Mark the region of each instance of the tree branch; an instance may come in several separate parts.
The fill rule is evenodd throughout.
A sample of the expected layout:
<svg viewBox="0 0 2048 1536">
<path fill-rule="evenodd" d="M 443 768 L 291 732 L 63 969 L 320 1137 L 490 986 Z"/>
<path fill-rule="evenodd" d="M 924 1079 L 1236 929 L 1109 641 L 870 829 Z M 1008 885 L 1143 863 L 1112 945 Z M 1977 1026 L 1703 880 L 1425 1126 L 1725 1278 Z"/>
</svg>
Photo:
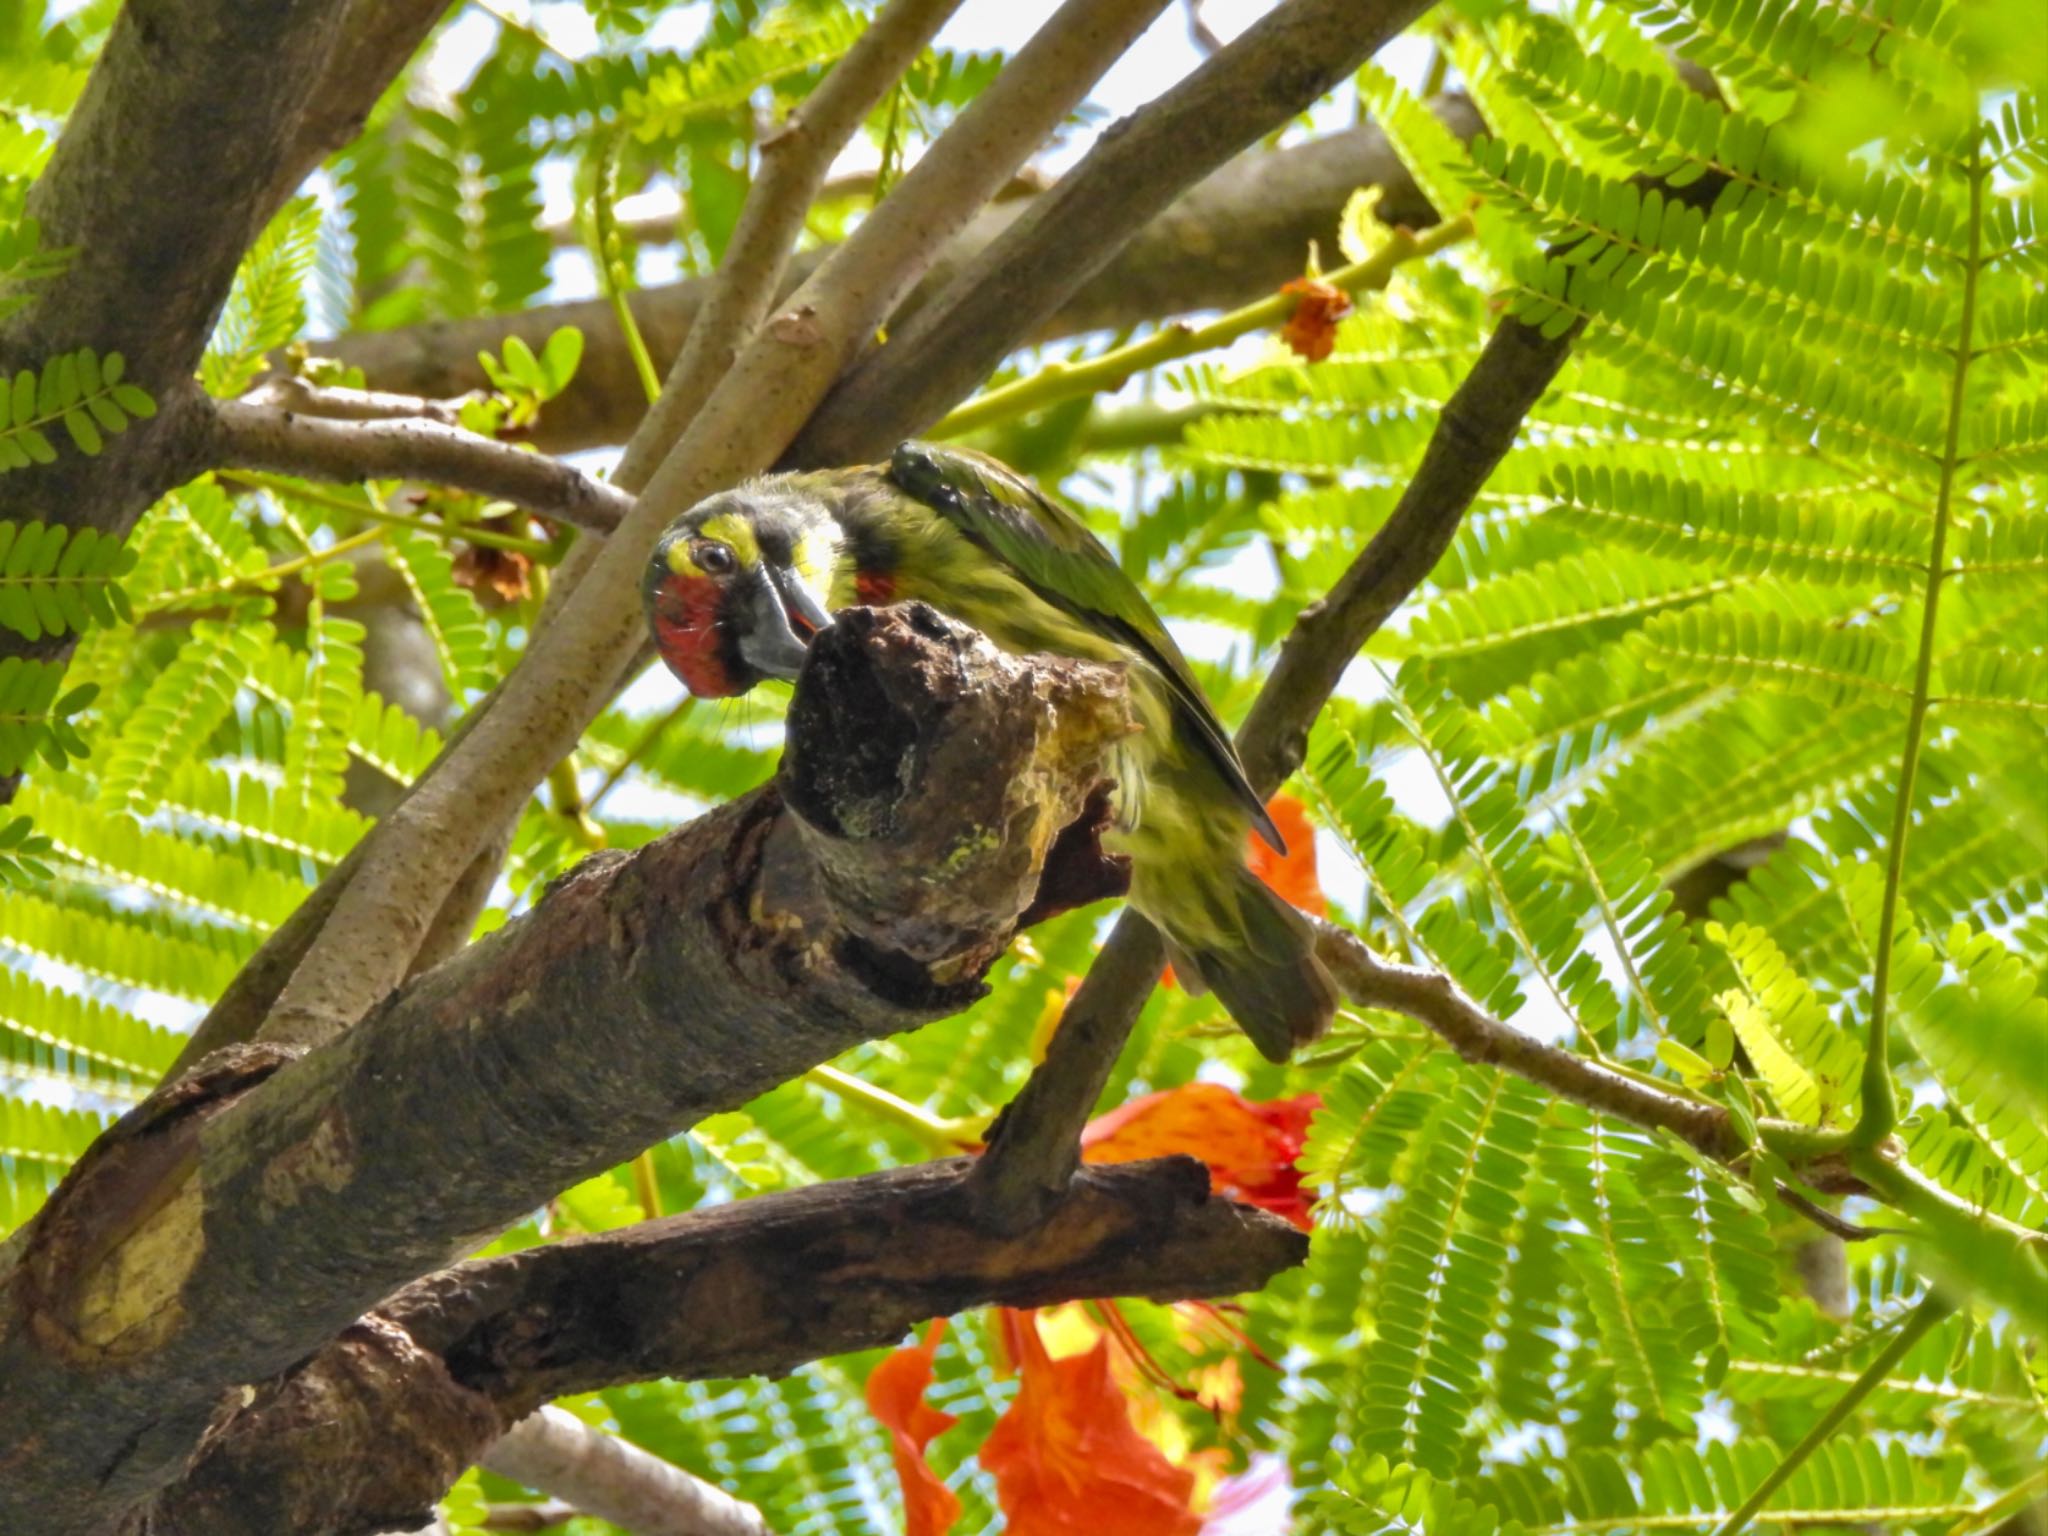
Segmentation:
<svg viewBox="0 0 2048 1536">
<path fill-rule="evenodd" d="M 544 1406 L 519 1422 L 481 1456 L 481 1464 L 498 1475 L 565 1500 L 579 1512 L 612 1522 L 637 1536 L 770 1536 L 770 1528 L 756 1507 L 621 1438 L 592 1428 L 565 1410 Z"/>
<path fill-rule="evenodd" d="M 271 207 L 277 207 L 328 157 L 357 139 L 379 97 L 417 52 L 439 19 L 450 10 L 449 0 L 355 0 L 313 88 L 305 100 L 270 193 Z"/>
<path fill-rule="evenodd" d="M 462 398 L 434 399 L 375 390 L 319 385 L 294 375 L 273 374 L 240 398 L 244 405 L 273 407 L 306 416 L 349 421 L 429 420 L 451 427 L 460 426 Z"/>
<path fill-rule="evenodd" d="M 1235 739 L 1250 780 L 1263 793 L 1271 793 L 1301 764 L 1309 726 L 1364 643 L 1424 578 L 1447 546 L 1472 499 L 1505 453 L 1571 349 L 1576 329 L 1551 339 L 1509 316 L 1501 321 L 1461 386 L 1446 403 L 1419 466 L 1390 516 L 1326 597 L 1300 615 Z M 1079 1136 L 1160 971 L 1162 954 L 1157 936 L 1142 918 L 1126 910 L 1067 1008 L 1039 1066 L 991 1132 L 991 1149 L 979 1171 L 989 1221 L 1010 1230 L 1025 1224 L 1064 1183 L 1077 1163 Z"/>
<path fill-rule="evenodd" d="M 1668 1129 L 1709 1157 L 1728 1162 L 1748 1150 L 1734 1133 L 1725 1110 L 1618 1074 L 1573 1051 L 1543 1042 L 1490 1015 L 1441 972 L 1385 961 L 1355 934 L 1326 920 L 1318 920 L 1318 953 L 1345 995 L 1357 1005 L 1395 1012 L 1427 1025 L 1470 1063 L 1501 1067 L 1575 1102 L 1648 1129 Z"/>
<path fill-rule="evenodd" d="M 637 492 L 672 449 L 765 317 L 781 288 L 789 257 L 833 160 L 957 6 L 960 0 L 897 0 L 876 17 L 842 61 L 783 126 L 760 144 L 761 165 L 728 245 L 719 276 L 660 392 L 629 444 L 618 471 L 621 482 Z"/>
<path fill-rule="evenodd" d="M 493 706 L 372 833 L 364 861 L 273 1011 L 263 1038 L 315 1042 L 347 1028 L 399 981 L 455 878 L 580 735 L 645 637 L 637 591 L 646 554 L 668 520 L 699 500 L 772 463 L 838 375 L 944 243 L 1048 134 L 1163 5 L 1165 0 L 1067 0 L 780 315 L 755 336 L 642 493 L 634 513 L 599 550 L 557 617 L 533 642 Z"/>
<path fill-rule="evenodd" d="M 1339 213 L 1352 192 L 1366 186 L 1382 188 L 1381 218 L 1421 230 L 1438 217 L 1378 129 L 1368 125 L 1281 150 L 1252 150 L 1188 191 L 1034 328 L 1002 327 L 1012 346 L 1102 330 L 1121 331 L 1151 319 L 1250 302 L 1299 274 L 1311 239 L 1334 251 Z M 607 303 L 601 299 L 537 307 L 514 314 L 347 336 L 315 345 L 318 352 L 363 369 L 372 387 L 419 396 L 455 396 L 489 386 L 475 358 L 517 334 L 537 350 L 556 327 L 574 324 L 587 339 L 583 362 L 571 387 L 547 405 L 532 440 L 551 452 L 625 441 L 646 411 L 646 402 Z M 714 279 L 696 278 L 635 292 L 628 301 L 659 367 L 671 366 Z M 949 244 L 894 318 L 901 325 L 923 311 L 1034 202 L 1029 198 L 996 207 L 976 218 Z M 1455 133 L 1466 138 L 1479 128 L 1476 114 L 1464 97 L 1450 95 L 1433 104 Z M 826 246 L 793 256 L 780 298 L 816 271 L 838 248 Z M 1088 240 L 1089 230 L 1068 228 L 1068 240 Z"/>
<path fill-rule="evenodd" d="M 205 458 L 217 467 L 251 469 L 354 484 L 373 479 L 418 479 L 500 499 L 547 518 L 602 532 L 615 528 L 632 509 L 631 495 L 560 460 L 430 420 L 335 420 L 236 401 L 213 403 L 202 427 Z"/>
<path fill-rule="evenodd" d="M 887 452 L 895 439 L 924 429 L 991 374 L 1019 332 L 1035 329 L 1182 191 L 1305 110 L 1426 9 L 1431 0 L 1286 0 L 1175 86 L 1103 135 L 1076 169 L 1022 214 L 927 307 L 892 329 L 891 339 L 842 380 L 791 446 L 787 462 L 808 467 L 860 462 Z M 1307 252 L 1294 252 L 1297 271 Z"/>
<path fill-rule="evenodd" d="M 288 1529 L 296 1536 L 336 1536 L 398 1522 L 439 1495 L 467 1461 L 483 1456 L 499 1429 L 550 1397 L 663 1375 L 691 1379 L 781 1374 L 815 1358 L 893 1343 L 921 1321 L 983 1305 L 1036 1306 L 1074 1299 L 1139 1295 L 1165 1301 L 1243 1293 L 1306 1257 L 1305 1234 L 1262 1211 L 1210 1198 L 1206 1169 L 1189 1158 L 1087 1168 L 1038 1230 L 1020 1237 L 991 1237 L 971 1218 L 964 1159 L 928 1164 L 771 1195 L 465 1265 L 417 1281 L 216 1422 L 189 1471 L 150 1511 L 150 1536 L 248 1536 Z M 659 1530 L 571 1495 L 571 1501 L 642 1531 Z"/>
<path fill-rule="evenodd" d="M 413 1277 L 436 1269 L 548 1197 L 711 1113 L 732 1108 L 850 1047 L 958 1011 L 1038 895 L 1039 863 L 1058 830 L 1080 817 L 1129 723 L 1120 674 L 1080 662 L 1004 656 L 974 633 L 917 608 L 852 612 L 818 639 L 793 703 L 779 781 L 637 852 L 586 859 L 535 910 L 400 989 L 354 1032 L 304 1057 L 272 1046 L 225 1052 L 156 1094 L 97 1142 L 10 1247 L 0 1298 L 0 1530 L 93 1533 L 176 1471 L 224 1389 L 283 1371 Z"/>
<path fill-rule="evenodd" d="M 26 288 L 27 304 L 0 324 L 0 354 L 13 366 L 37 365 L 84 344 L 124 354 L 129 379 L 155 395 L 159 412 L 120 435 L 94 456 L 62 451 L 51 464 L 20 469 L 0 480 L 0 518 L 41 517 L 122 537 L 159 494 L 201 470 L 193 415 L 204 404 L 191 379 L 244 251 L 305 167 L 293 146 L 311 99 L 366 108 L 388 77 L 360 71 L 343 80 L 330 73 L 331 60 L 346 50 L 345 20 L 418 6 L 374 7 L 364 0 L 285 0 L 257 7 L 234 0 L 130 0 L 121 10 L 46 169 L 29 194 L 25 213 L 41 222 L 46 244 L 79 248 L 61 274 Z M 0 633 L 0 656 L 63 657 L 76 641 L 71 633 L 29 642 L 11 631 Z"/>
</svg>

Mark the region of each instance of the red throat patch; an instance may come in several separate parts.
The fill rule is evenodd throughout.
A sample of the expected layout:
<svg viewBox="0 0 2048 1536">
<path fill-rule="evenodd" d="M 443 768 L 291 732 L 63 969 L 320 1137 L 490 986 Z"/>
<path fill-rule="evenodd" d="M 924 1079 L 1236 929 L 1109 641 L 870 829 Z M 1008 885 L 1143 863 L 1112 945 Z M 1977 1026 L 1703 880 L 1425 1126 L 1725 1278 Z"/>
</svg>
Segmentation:
<svg viewBox="0 0 2048 1536">
<path fill-rule="evenodd" d="M 717 583 L 707 577 L 671 577 L 657 589 L 653 605 L 653 626 L 658 652 L 671 671 L 699 698 L 729 697 L 745 691 L 735 683 L 724 657 L 724 636 L 717 621 L 723 596 Z"/>
<path fill-rule="evenodd" d="M 894 602 L 896 583 L 892 572 L 864 570 L 856 575 L 856 598 L 861 605 L 871 607 L 887 606 Z"/>
</svg>

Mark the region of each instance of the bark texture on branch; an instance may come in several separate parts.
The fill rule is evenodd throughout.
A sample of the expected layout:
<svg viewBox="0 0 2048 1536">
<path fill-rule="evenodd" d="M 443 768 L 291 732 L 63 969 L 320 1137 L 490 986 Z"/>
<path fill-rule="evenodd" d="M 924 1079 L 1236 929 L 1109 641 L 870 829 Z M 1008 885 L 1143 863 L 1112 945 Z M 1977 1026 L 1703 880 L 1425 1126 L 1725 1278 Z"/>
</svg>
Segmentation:
<svg viewBox="0 0 2048 1536">
<path fill-rule="evenodd" d="M 1383 219 L 1419 229 L 1438 217 L 1377 128 L 1361 127 L 1278 151 L 1252 150 L 1188 191 L 1044 319 L 1029 339 L 1043 341 L 1201 309 L 1236 307 L 1300 274 L 1309 240 L 1335 251 L 1338 214 L 1359 186 L 1381 187 Z M 532 440 L 553 452 L 625 441 L 646 409 L 646 400 L 607 303 L 592 300 L 530 309 L 516 315 L 427 324 L 318 343 L 316 350 L 363 369 L 372 387 L 413 395 L 452 396 L 489 385 L 475 359 L 480 348 L 496 351 L 515 333 L 538 349 L 557 326 L 576 325 L 585 335 L 586 351 L 575 384 L 547 406 Z M 658 367 L 665 370 L 678 353 L 712 280 L 693 279 L 633 293 L 629 301 Z M 953 241 L 899 311 L 896 324 L 917 315 L 1037 200 L 1027 197 L 986 211 Z M 1463 97 L 1445 97 L 1436 108 L 1462 137 L 1477 131 L 1478 119 Z M 785 297 L 832 253 L 825 247 L 794 256 L 784 283 Z"/>
<path fill-rule="evenodd" d="M 820 639 L 794 704 L 781 779 L 635 853 L 589 859 L 552 889 L 537 910 L 396 991 L 342 1040 L 303 1055 L 269 1046 L 222 1054 L 133 1112 L 91 1150 L 14 1244 L 0 1301 L 0 1530 L 93 1533 L 176 1471 L 225 1388 L 271 1376 L 320 1346 L 398 1286 L 438 1268 L 548 1197 L 708 1114 L 731 1108 L 860 1042 L 924 1024 L 964 1006 L 1038 894 L 1038 866 L 1061 829 L 1080 817 L 1130 719 L 1116 670 L 1053 659 L 1016 660 L 926 609 L 853 610 Z"/>
<path fill-rule="evenodd" d="M 214 1425 L 189 1474 L 164 1494 L 130 1536 L 360 1536 L 419 1517 L 468 1461 L 484 1456 L 496 1436 L 548 1397 L 657 1376 L 716 1378 L 782 1373 L 821 1356 L 894 1343 L 923 1320 L 989 1304 L 1031 1306 L 1072 1299 L 1139 1295 L 1165 1300 L 1226 1296 L 1257 1288 L 1306 1257 L 1306 1236 L 1267 1213 L 1210 1197 L 1206 1169 L 1188 1158 L 1087 1168 L 1041 1227 L 1017 1238 L 990 1237 L 972 1216 L 965 1160 L 923 1165 L 777 1194 L 454 1268 L 409 1286 L 318 1353 L 263 1386 Z"/>
<path fill-rule="evenodd" d="M 594 478 L 566 462 L 429 419 L 341 420 L 239 401 L 211 403 L 195 428 L 204 440 L 204 457 L 216 467 L 252 469 L 345 483 L 361 483 L 375 479 L 418 479 L 506 501 L 543 517 L 606 533 L 631 511 L 634 498 L 616 486 Z"/>
<path fill-rule="evenodd" d="M 298 133 L 310 97 L 342 116 L 367 108 L 390 77 L 368 70 L 381 53 L 344 78 L 327 74 L 352 18 L 369 6 L 347 0 L 287 0 L 260 6 L 236 0 L 127 0 L 46 168 L 29 194 L 26 213 L 41 222 L 46 245 L 79 247 L 64 271 L 23 291 L 29 302 L 0 324 L 0 357 L 10 369 L 37 366 L 84 345 L 124 355 L 129 379 L 154 394 L 160 409 L 89 457 L 63 445 L 53 463 L 21 469 L 0 479 L 0 518 L 36 518 L 123 535 L 155 497 L 205 466 L 192 416 L 203 404 L 191 379 L 246 248 L 305 169 Z M 68 655 L 76 637 L 46 635 L 35 643 L 0 628 L 0 657 Z M 388 10 L 417 12 L 415 0 Z"/>
<path fill-rule="evenodd" d="M 1020 329 L 1037 329 L 1180 192 L 1321 99 L 1427 7 L 1431 0 L 1286 0 L 1162 96 L 1106 132 L 1077 167 L 1024 212 L 926 307 L 893 328 L 889 345 L 873 350 L 829 395 L 791 447 L 787 462 L 803 468 L 857 462 L 887 454 L 896 438 L 921 432 L 990 375 Z M 1299 271 L 1307 252 L 1299 245 L 1293 253 Z M 1218 246 L 1227 250 L 1241 239 L 1234 234 Z"/>
</svg>

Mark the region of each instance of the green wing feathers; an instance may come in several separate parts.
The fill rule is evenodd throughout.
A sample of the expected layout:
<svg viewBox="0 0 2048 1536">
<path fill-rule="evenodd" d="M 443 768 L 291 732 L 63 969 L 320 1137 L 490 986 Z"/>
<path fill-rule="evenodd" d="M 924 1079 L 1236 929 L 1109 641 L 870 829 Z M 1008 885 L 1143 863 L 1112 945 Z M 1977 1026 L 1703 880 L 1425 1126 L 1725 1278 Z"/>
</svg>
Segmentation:
<svg viewBox="0 0 2048 1536">
<path fill-rule="evenodd" d="M 946 449 L 920 442 L 905 442 L 893 454 L 888 475 L 899 489 L 943 516 L 976 545 L 1005 564 L 1043 599 L 1134 650 L 1156 670 L 1172 694 L 1176 724 L 1213 764 L 1252 819 L 1255 829 L 1278 852 L 1285 845 L 1180 650 L 1138 589 L 1104 545 L 1076 517 L 998 461 L 968 450 Z"/>
</svg>

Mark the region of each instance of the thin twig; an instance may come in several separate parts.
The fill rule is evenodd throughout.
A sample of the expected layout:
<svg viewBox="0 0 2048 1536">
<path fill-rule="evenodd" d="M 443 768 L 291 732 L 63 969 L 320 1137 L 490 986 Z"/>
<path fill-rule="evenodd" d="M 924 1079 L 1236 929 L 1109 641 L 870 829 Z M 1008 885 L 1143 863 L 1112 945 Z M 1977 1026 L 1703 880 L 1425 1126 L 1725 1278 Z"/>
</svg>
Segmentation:
<svg viewBox="0 0 2048 1536">
<path fill-rule="evenodd" d="M 932 427 L 930 436 L 943 439 L 959 436 L 1072 398 L 1116 391 L 1131 374 L 1226 346 L 1244 335 L 1274 326 L 1289 316 L 1301 300 L 1283 291 L 1199 325 L 1175 322 L 1142 339 L 1072 364 L 1054 362 L 1036 372 L 985 393 L 953 410 Z M 1436 253 L 1469 237 L 1475 225 L 1467 214 L 1417 234 L 1404 228 L 1391 231 L 1384 245 L 1368 257 L 1322 276 L 1321 281 L 1348 294 L 1384 289 L 1399 266 Z"/>
<path fill-rule="evenodd" d="M 289 478 L 255 471 L 221 470 L 216 475 L 224 483 L 324 508 L 380 525 L 409 528 L 436 538 L 457 539 L 538 559 L 549 555 L 547 543 L 474 525 L 426 518 L 389 510 L 374 493 L 361 502 L 293 483 Z"/>
<path fill-rule="evenodd" d="M 379 390 L 317 385 L 296 376 L 273 375 L 239 398 L 244 406 L 266 406 L 310 416 L 347 421 L 426 420 L 450 427 L 460 426 L 463 398 L 441 399 Z"/>
<path fill-rule="evenodd" d="M 1747 1528 L 1771 1497 L 1891 1374 L 1926 1334 L 1953 1311 L 1953 1305 L 1937 1293 L 1929 1293 L 1901 1325 L 1894 1337 L 1862 1373 L 1783 1456 L 1745 1500 L 1715 1529 L 1714 1536 L 1733 1536 Z"/>
<path fill-rule="evenodd" d="M 220 401 L 213 406 L 209 457 L 221 467 L 259 470 L 347 483 L 378 479 L 419 479 L 506 501 L 541 516 L 602 532 L 615 528 L 632 509 L 631 495 L 560 460 L 433 421 L 418 419 L 333 420 L 239 401 Z"/>
<path fill-rule="evenodd" d="M 758 1508 L 629 1442 L 590 1427 L 565 1410 L 547 1405 L 518 1423 L 483 1456 L 483 1467 L 527 1487 L 559 1497 L 582 1513 L 607 1520 L 640 1536 L 769 1536 L 770 1528 Z"/>
<path fill-rule="evenodd" d="M 1390 517 L 1323 600 L 1305 611 L 1286 640 L 1236 739 L 1253 786 L 1269 794 L 1301 764 L 1309 727 L 1362 645 L 1423 579 L 1446 547 L 1475 495 L 1506 451 L 1569 351 L 1575 331 L 1549 338 L 1509 317 L 1498 327 L 1465 380 L 1446 404 L 1415 474 Z M 982 1217 L 1001 1228 L 1028 1224 L 1070 1177 L 1078 1156 L 1078 1138 L 1160 970 L 1161 946 L 1149 924 L 1127 910 L 1067 1008 L 1043 1061 L 999 1122 L 991 1150 L 978 1168 Z"/>
</svg>

